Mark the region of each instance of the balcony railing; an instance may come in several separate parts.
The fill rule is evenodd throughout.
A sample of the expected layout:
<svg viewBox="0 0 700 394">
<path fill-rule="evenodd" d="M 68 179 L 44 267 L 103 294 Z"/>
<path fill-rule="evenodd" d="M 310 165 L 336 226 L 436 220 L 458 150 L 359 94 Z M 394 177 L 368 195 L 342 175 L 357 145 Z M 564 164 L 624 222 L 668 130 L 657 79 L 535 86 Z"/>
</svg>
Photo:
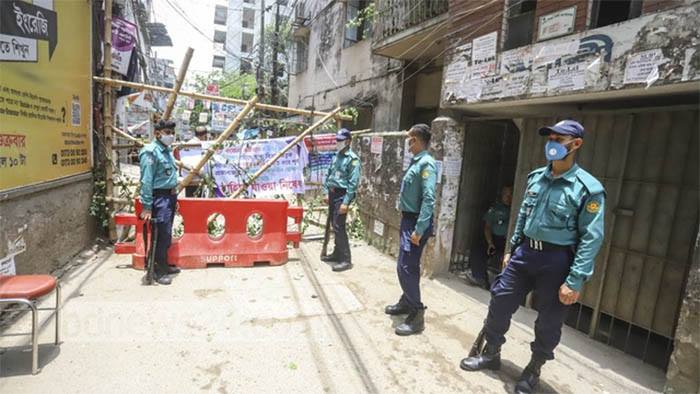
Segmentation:
<svg viewBox="0 0 700 394">
<path fill-rule="evenodd" d="M 376 7 L 374 33 L 374 42 L 381 41 L 405 30 L 418 25 L 424 22 L 448 12 L 448 0 L 376 0 Z"/>
</svg>

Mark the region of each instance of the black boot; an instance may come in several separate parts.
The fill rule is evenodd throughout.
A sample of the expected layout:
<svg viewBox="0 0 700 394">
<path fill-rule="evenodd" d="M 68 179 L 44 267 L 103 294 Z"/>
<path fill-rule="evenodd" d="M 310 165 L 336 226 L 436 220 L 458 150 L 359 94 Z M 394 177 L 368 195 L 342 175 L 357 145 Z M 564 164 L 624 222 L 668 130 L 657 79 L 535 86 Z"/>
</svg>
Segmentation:
<svg viewBox="0 0 700 394">
<path fill-rule="evenodd" d="M 158 284 L 163 285 L 170 285 L 172 282 L 172 277 L 166 274 L 167 275 L 155 275 L 154 279 Z"/>
<path fill-rule="evenodd" d="M 339 260 L 339 259 L 335 250 L 334 251 L 334 252 L 329 255 L 325 255 L 321 256 L 321 261 L 326 262 L 338 262 Z"/>
<path fill-rule="evenodd" d="M 182 270 L 178 267 L 173 265 L 169 265 L 168 268 L 168 272 L 166 272 L 170 275 L 175 275 L 180 273 L 181 271 Z"/>
<path fill-rule="evenodd" d="M 385 313 L 388 315 L 399 315 L 408 314 L 410 311 L 410 306 L 404 301 L 403 296 L 397 303 L 393 305 L 389 305 L 385 307 Z"/>
<path fill-rule="evenodd" d="M 486 369 L 495 370 L 499 370 L 501 365 L 500 354 L 500 346 L 494 346 L 487 343 L 484 350 L 481 354 L 463 359 L 460 364 L 460 368 L 467 371 L 476 371 Z"/>
<path fill-rule="evenodd" d="M 333 266 L 332 270 L 335 272 L 340 272 L 348 270 L 352 268 L 354 266 L 348 261 L 343 261 Z"/>
<path fill-rule="evenodd" d="M 535 388 L 539 382 L 539 378 L 542 365 L 547 361 L 540 357 L 533 355 L 529 363 L 523 371 L 514 389 L 514 393 L 519 394 L 524 394 L 533 393 Z"/>
<path fill-rule="evenodd" d="M 406 336 L 416 334 L 422 332 L 424 329 L 424 319 L 425 307 L 420 307 L 418 308 L 413 308 L 410 312 L 406 318 L 405 322 L 400 325 L 395 329 L 395 333 L 400 336 Z"/>
</svg>

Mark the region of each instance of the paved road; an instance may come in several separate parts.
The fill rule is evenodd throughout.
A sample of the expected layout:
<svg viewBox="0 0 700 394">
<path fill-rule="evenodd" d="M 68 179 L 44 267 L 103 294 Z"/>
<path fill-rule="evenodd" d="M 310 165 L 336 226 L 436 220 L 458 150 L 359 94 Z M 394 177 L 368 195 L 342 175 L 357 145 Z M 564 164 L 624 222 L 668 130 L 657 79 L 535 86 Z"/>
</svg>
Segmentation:
<svg viewBox="0 0 700 394">
<path fill-rule="evenodd" d="M 460 359 L 466 354 L 484 316 L 489 294 L 447 277 L 424 281 L 423 291 L 428 308 L 426 333 L 405 339 L 395 336 L 392 329 L 400 320 L 387 317 L 380 310 L 399 296 L 393 259 L 362 243 L 353 248 L 357 268 L 341 274 L 332 273 L 326 264 L 317 259 L 321 242 L 305 243 L 285 266 L 241 269 L 214 268 L 182 272 L 172 286 L 141 286 L 142 272 L 129 269 L 130 257 L 106 252 L 79 257 L 64 277 L 66 299 L 62 327 L 64 335 L 60 349 L 50 345 L 54 325 L 46 321 L 41 337 L 41 374 L 30 376 L 26 339 L 11 337 L 3 339 L 0 345 L 7 348 L 0 358 L 0 393 L 70 392 L 75 393 L 172 392 L 289 392 L 310 393 L 333 392 L 477 392 L 500 393 L 511 391 L 514 380 L 527 362 L 533 312 L 525 310 L 517 314 L 504 351 L 505 367 L 501 372 L 468 374 L 456 367 Z M 544 367 L 543 387 L 548 392 L 639 392 L 662 389 L 663 373 L 571 330 L 566 330 L 557 360 Z M 29 327 L 26 317 L 6 331 L 13 334 Z"/>
</svg>

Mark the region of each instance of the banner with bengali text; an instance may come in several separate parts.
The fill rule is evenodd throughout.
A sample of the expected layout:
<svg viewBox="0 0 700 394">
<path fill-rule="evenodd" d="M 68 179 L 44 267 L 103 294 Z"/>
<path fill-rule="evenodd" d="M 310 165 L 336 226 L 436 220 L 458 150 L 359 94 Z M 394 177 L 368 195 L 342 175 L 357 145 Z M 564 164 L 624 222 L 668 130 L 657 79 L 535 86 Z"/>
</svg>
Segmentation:
<svg viewBox="0 0 700 394">
<path fill-rule="evenodd" d="M 90 171 L 92 154 L 90 129 L 91 121 L 91 3 L 86 1 L 64 1 L 42 2 L 42 6 L 19 0 L 1 0 L 0 8 L 0 191 L 51 180 Z"/>
</svg>

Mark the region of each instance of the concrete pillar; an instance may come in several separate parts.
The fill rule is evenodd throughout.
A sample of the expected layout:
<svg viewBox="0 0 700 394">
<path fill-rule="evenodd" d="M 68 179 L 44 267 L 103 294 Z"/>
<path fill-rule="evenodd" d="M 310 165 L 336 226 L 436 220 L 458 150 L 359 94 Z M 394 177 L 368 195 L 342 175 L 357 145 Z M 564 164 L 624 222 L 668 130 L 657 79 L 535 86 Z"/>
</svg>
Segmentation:
<svg viewBox="0 0 700 394">
<path fill-rule="evenodd" d="M 428 243 L 423 258 L 424 275 L 432 276 L 448 271 L 450 262 L 460 182 L 460 174 L 464 136 L 464 126 L 452 117 L 441 116 L 433 120 L 431 127 L 432 135 L 430 151 L 434 156 L 436 160 L 441 162 L 443 168 L 441 180 L 437 187 L 436 198 L 436 205 L 434 215 L 435 238 Z M 451 171 L 446 174 L 444 170 L 446 166 L 457 169 L 456 173 Z"/>
<path fill-rule="evenodd" d="M 674 348 L 669 364 L 665 389 L 665 393 L 700 393 L 700 232 L 696 238 L 694 258 L 689 271 L 684 298 L 679 317 L 675 335 Z"/>
</svg>

